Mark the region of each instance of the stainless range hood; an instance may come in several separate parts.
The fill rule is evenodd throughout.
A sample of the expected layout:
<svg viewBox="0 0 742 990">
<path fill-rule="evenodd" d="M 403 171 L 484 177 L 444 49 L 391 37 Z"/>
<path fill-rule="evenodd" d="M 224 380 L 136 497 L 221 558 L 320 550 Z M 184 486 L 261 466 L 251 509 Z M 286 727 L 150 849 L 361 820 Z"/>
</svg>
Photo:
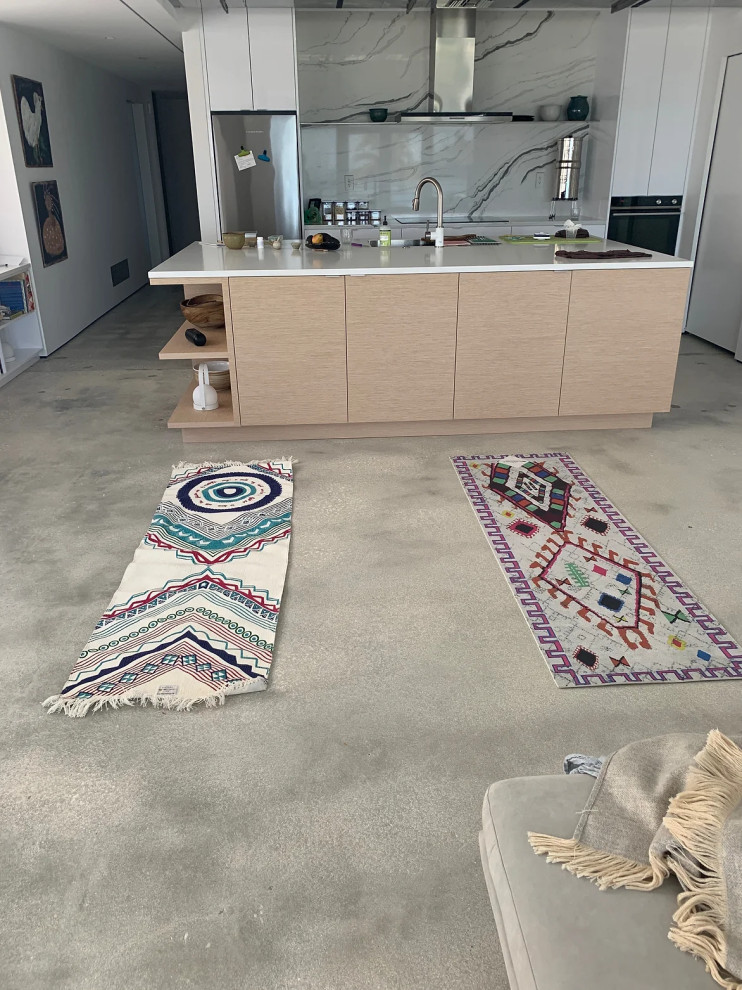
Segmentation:
<svg viewBox="0 0 742 990">
<path fill-rule="evenodd" d="M 476 113 L 473 108 L 476 14 L 474 9 L 433 7 L 431 14 L 429 105 L 427 111 L 403 112 L 402 118 L 422 121 L 459 121 L 469 122 L 501 120 L 511 121 L 512 113 L 496 112 Z"/>
</svg>

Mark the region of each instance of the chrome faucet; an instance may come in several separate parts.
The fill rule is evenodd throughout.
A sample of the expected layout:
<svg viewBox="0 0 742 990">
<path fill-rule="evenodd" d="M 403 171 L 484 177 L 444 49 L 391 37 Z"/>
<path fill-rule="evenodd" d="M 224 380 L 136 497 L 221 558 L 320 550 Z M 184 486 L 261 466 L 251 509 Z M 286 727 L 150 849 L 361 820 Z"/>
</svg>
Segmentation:
<svg viewBox="0 0 742 990">
<path fill-rule="evenodd" d="M 434 186 L 437 192 L 437 224 L 434 242 L 436 247 L 444 247 L 443 214 L 443 191 L 439 181 L 432 177 L 424 177 L 418 182 L 414 195 L 412 203 L 412 208 L 415 212 L 419 211 L 419 207 L 420 193 L 424 185 L 428 183 Z"/>
</svg>

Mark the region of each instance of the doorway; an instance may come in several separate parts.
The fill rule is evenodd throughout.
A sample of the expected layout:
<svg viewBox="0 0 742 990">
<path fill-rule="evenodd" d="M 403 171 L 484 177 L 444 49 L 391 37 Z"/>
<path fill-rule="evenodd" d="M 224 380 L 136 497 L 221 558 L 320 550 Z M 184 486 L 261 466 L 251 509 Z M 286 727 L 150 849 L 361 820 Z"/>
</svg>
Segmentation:
<svg viewBox="0 0 742 990">
<path fill-rule="evenodd" d="M 156 91 L 152 93 L 155 117 L 170 256 L 200 238 L 200 228 L 188 101 L 186 92 Z"/>
</svg>

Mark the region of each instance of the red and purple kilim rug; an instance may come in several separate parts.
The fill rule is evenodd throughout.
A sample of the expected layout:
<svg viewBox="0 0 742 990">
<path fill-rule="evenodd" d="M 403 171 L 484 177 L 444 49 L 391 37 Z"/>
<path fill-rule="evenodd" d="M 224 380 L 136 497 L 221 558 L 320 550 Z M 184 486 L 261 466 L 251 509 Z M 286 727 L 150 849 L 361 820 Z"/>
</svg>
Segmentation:
<svg viewBox="0 0 742 990">
<path fill-rule="evenodd" d="M 742 649 L 566 453 L 541 454 L 456 456 L 452 459 L 458 475 L 558 686 L 573 687 L 742 679 Z"/>
</svg>

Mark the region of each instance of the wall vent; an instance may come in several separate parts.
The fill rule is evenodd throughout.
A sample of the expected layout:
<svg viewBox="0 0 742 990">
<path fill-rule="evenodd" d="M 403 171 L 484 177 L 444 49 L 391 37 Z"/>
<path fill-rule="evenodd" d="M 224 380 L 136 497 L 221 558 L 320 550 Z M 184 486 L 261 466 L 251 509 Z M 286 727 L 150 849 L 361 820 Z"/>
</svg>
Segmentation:
<svg viewBox="0 0 742 990">
<path fill-rule="evenodd" d="M 130 277 L 128 259 L 125 259 L 111 266 L 111 273 L 112 285 L 115 287 Z"/>
</svg>

